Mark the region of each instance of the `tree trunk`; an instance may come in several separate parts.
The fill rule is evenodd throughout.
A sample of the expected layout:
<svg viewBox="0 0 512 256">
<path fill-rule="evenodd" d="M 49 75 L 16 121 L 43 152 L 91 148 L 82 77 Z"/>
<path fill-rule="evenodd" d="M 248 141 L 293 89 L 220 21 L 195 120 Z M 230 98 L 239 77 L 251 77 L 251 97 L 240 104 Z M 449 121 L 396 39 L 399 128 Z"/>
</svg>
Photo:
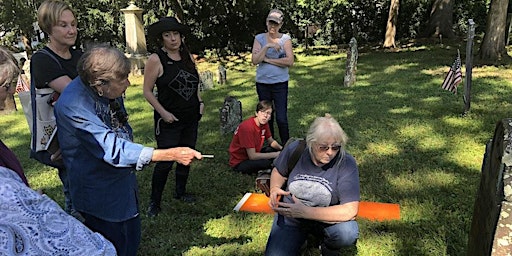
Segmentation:
<svg viewBox="0 0 512 256">
<path fill-rule="evenodd" d="M 487 23 L 485 33 L 480 49 L 479 55 L 479 59 L 481 63 L 492 64 L 500 60 L 505 57 L 509 57 L 506 51 L 505 46 L 505 36 L 507 27 L 506 26 L 507 9 L 509 0 L 492 0 L 491 2 L 489 11 L 487 15 Z"/>
<path fill-rule="evenodd" d="M 175 16 L 181 23 L 185 23 L 184 18 L 184 12 L 181 0 L 172 0 L 168 2 L 170 2 L 170 6 L 173 11 L 174 11 L 175 15 Z"/>
<path fill-rule="evenodd" d="M 433 4 L 428 26 L 424 34 L 426 38 L 427 37 L 431 36 L 436 38 L 442 35 L 442 37 L 447 38 L 454 38 L 455 34 L 453 31 L 453 8 L 454 0 L 435 0 Z"/>
<path fill-rule="evenodd" d="M 386 30 L 385 39 L 383 47 L 388 48 L 394 48 L 396 47 L 395 42 L 396 28 L 398 15 L 399 7 L 399 0 L 391 0 L 387 25 Z"/>
</svg>

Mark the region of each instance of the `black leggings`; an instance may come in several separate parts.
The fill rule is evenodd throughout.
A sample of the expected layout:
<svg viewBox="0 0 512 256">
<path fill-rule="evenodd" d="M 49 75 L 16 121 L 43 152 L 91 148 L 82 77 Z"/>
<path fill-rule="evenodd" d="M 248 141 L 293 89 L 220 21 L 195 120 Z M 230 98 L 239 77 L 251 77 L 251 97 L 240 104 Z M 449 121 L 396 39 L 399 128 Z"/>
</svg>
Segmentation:
<svg viewBox="0 0 512 256">
<path fill-rule="evenodd" d="M 155 120 L 155 133 L 158 149 L 164 149 L 183 146 L 186 147 L 195 148 L 197 139 L 198 121 L 185 123 L 180 121 L 171 123 L 166 123 L 162 121 Z M 159 205 L 161 201 L 162 196 L 167 180 L 170 171 L 175 161 L 167 161 L 165 162 L 157 162 L 154 168 L 152 179 L 152 184 L 151 201 Z M 190 167 L 177 163 L 175 174 L 176 176 L 176 195 L 184 195 L 188 178 Z"/>
</svg>

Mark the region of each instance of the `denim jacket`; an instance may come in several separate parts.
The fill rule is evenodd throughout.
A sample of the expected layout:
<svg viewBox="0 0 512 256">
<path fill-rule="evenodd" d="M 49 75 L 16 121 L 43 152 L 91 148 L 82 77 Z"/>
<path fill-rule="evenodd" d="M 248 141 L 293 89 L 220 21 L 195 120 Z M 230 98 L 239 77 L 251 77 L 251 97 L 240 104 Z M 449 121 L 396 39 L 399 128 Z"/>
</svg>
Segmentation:
<svg viewBox="0 0 512 256">
<path fill-rule="evenodd" d="M 135 172 L 135 166 L 140 164 L 140 158 L 147 148 L 142 145 L 132 142 L 132 129 L 126 120 L 120 123 L 115 113 L 111 111 L 113 104 L 117 105 L 117 112 L 126 113 L 122 97 L 118 98 L 114 101 L 98 96 L 88 84 L 84 84 L 80 77 L 76 77 L 66 88 L 55 105 L 55 114 L 57 121 L 58 137 L 64 162 L 68 172 L 71 198 L 75 209 L 107 221 L 116 222 L 124 221 L 137 216 L 139 212 L 138 187 Z M 149 158 L 145 163 L 149 163 Z"/>
</svg>

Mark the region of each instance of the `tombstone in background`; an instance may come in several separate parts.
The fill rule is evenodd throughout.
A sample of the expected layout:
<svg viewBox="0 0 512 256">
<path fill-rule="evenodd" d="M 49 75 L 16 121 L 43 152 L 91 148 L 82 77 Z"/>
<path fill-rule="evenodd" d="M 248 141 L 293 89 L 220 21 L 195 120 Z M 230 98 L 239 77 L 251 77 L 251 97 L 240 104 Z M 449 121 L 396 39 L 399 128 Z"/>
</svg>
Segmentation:
<svg viewBox="0 0 512 256">
<path fill-rule="evenodd" d="M 221 86 L 222 85 L 226 83 L 227 75 L 226 73 L 227 71 L 224 66 L 220 65 L 218 67 L 218 82 Z"/>
<path fill-rule="evenodd" d="M 207 70 L 199 73 L 201 82 L 200 85 L 200 91 L 212 89 L 213 87 L 213 74 L 211 71 Z"/>
<path fill-rule="evenodd" d="M 468 240 L 467 255 L 481 256 L 494 255 L 509 255 L 512 251 L 512 118 L 508 118 L 500 121 L 496 126 L 493 139 L 487 143 L 483 161 L 479 188 L 476 197 L 471 227 Z"/>
<path fill-rule="evenodd" d="M 130 1 L 128 7 L 124 9 L 121 9 L 124 15 L 125 21 L 126 55 L 131 62 L 132 66 L 132 74 L 137 75 L 142 75 L 144 70 L 144 66 L 147 59 L 146 41 L 142 19 L 142 15 L 143 9 L 135 6 L 134 1 Z"/>
<path fill-rule="evenodd" d="M 226 96 L 223 107 L 219 109 L 220 115 L 220 129 L 222 135 L 233 133 L 242 121 L 242 107 L 241 102 L 234 97 L 230 96 Z"/>
<path fill-rule="evenodd" d="M 356 75 L 357 65 L 358 55 L 357 42 L 355 38 L 352 38 L 349 43 L 350 48 L 347 54 L 346 70 L 344 78 L 344 86 L 346 87 L 350 87 L 355 84 L 356 79 Z"/>
<path fill-rule="evenodd" d="M 4 109 L 2 110 L 0 110 L 0 115 L 13 113 L 13 112 L 17 111 L 17 108 L 16 104 L 13 93 L 12 95 L 7 95 L 7 96 L 4 103 L 5 105 Z M 1 87 L 0 89 L 4 89 L 6 88 Z"/>
</svg>

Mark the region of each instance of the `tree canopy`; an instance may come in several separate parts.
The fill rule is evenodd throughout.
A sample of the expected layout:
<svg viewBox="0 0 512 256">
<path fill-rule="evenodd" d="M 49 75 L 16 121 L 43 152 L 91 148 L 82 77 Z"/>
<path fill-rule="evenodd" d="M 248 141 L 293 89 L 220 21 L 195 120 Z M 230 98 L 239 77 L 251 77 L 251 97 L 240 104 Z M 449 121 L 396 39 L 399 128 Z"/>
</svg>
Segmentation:
<svg viewBox="0 0 512 256">
<path fill-rule="evenodd" d="M 229 54 L 247 51 L 251 47 L 254 35 L 265 31 L 265 18 L 270 9 L 279 7 L 285 14 L 285 22 L 281 31 L 291 34 L 294 44 L 304 43 L 306 25 L 314 25 L 319 28 L 310 40 L 312 44 L 321 45 L 347 44 L 353 36 L 361 43 L 369 42 L 382 43 L 385 36 L 390 4 L 390 0 L 287 0 L 281 1 L 267 0 L 220 1 L 210 0 L 140 0 L 134 2 L 137 6 L 144 9 L 143 20 L 145 27 L 163 16 L 176 16 L 193 30 L 186 42 L 194 53 L 199 53 L 207 49 L 214 50 L 221 54 Z M 121 10 L 129 5 L 129 0 L 67 0 L 76 12 L 79 25 L 79 42 L 90 41 L 108 42 L 122 49 L 124 45 L 124 18 Z M 42 0 L 1 0 L 3 7 L 0 11 L 0 36 L 1 44 L 13 46 L 13 42 L 22 37 L 30 38 L 35 36 L 31 24 L 36 21 L 36 11 Z M 396 27 L 396 40 L 405 40 L 417 38 L 428 28 L 432 7 L 438 1 L 430 0 L 401 0 Z M 472 18 L 477 25 L 477 33 L 482 31 L 485 27 L 488 0 L 461 0 L 453 2 L 453 30 L 456 36 L 464 36 L 467 19 Z"/>
</svg>

